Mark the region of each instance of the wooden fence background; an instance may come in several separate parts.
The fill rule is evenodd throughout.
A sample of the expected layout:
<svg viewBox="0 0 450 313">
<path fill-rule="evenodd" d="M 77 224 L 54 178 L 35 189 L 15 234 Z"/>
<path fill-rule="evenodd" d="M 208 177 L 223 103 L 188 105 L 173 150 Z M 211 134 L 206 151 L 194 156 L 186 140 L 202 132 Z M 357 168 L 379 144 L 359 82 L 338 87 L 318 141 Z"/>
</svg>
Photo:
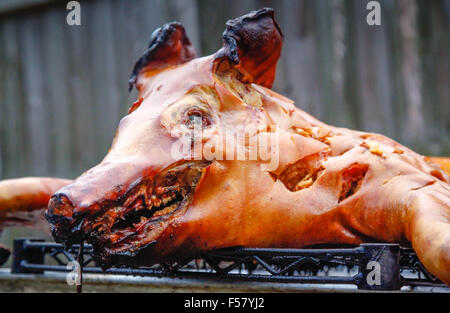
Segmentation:
<svg viewBox="0 0 450 313">
<path fill-rule="evenodd" d="M 274 89 L 294 99 L 298 106 L 330 124 L 386 134 L 424 154 L 437 155 L 450 155 L 450 72 L 449 68 L 450 56 L 450 0 L 403 0 L 381 1 L 381 26 L 367 26 L 367 0 L 219 0 L 101 0 L 81 1 L 81 26 L 67 26 L 66 21 L 66 1 L 24 0 L 0 0 L 0 179 L 29 175 L 42 175 L 74 177 L 99 162 L 109 148 L 118 122 L 137 95 L 127 93 L 127 81 L 134 62 L 145 49 L 151 32 L 165 22 L 178 20 L 182 22 L 201 55 L 211 54 L 219 48 L 225 21 L 264 6 L 276 8 L 276 17 L 285 34 L 285 44 Z"/>
</svg>

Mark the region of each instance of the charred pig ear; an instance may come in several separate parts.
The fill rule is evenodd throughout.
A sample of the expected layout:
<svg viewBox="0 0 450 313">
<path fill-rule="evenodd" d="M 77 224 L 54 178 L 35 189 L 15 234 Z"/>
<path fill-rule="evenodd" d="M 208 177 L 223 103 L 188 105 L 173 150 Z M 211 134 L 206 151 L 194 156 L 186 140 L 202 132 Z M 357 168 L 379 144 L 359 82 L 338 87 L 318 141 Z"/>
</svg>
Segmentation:
<svg viewBox="0 0 450 313">
<path fill-rule="evenodd" d="M 136 83 L 139 75 L 145 73 L 156 72 L 170 66 L 181 64 L 196 58 L 196 54 L 195 50 L 187 36 L 184 28 L 179 22 L 172 22 L 163 25 L 152 33 L 148 49 L 145 52 L 138 60 L 135 65 L 129 80 L 129 90 L 130 92 Z"/>
<path fill-rule="evenodd" d="M 222 67 L 221 64 L 223 60 L 229 60 L 233 68 L 238 71 L 240 80 L 245 83 L 255 83 L 270 88 L 275 78 L 276 65 L 281 53 L 282 41 L 282 33 L 278 25 L 274 19 L 274 10 L 270 8 L 264 8 L 227 22 L 226 29 L 223 34 L 223 47 L 216 54 L 215 70 L 220 71 Z"/>
</svg>

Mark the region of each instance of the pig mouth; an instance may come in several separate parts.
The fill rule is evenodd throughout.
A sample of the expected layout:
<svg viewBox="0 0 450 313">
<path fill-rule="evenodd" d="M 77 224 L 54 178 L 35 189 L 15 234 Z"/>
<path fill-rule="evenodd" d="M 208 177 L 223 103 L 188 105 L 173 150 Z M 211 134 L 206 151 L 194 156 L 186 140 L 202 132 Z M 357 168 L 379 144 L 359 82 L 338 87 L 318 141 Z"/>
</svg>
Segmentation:
<svg viewBox="0 0 450 313">
<path fill-rule="evenodd" d="M 69 246 L 74 243 L 87 241 L 93 245 L 94 249 L 93 257 L 96 263 L 104 268 L 108 268 L 112 265 L 122 263 L 133 263 L 133 259 L 139 255 L 142 251 L 157 243 L 158 238 L 170 223 L 183 215 L 191 203 L 202 176 L 210 162 L 200 161 L 188 161 L 170 166 L 151 178 L 143 178 L 130 186 L 126 192 L 115 201 L 104 200 L 104 204 L 95 204 L 100 208 L 96 214 L 76 217 L 75 213 L 70 226 L 63 231 L 63 227 L 58 227 L 57 221 L 53 221 L 51 214 L 47 216 L 52 226 L 52 231 L 55 238 Z M 48 208 L 52 208 L 51 201 Z"/>
</svg>

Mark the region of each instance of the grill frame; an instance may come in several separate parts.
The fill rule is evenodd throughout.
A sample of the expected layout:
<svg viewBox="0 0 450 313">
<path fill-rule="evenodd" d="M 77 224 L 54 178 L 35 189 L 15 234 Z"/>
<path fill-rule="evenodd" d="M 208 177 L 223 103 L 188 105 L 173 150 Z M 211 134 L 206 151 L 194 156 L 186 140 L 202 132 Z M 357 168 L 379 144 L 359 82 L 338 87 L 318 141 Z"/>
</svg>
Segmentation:
<svg viewBox="0 0 450 313">
<path fill-rule="evenodd" d="M 176 278 L 190 278 L 210 280 L 310 284 L 356 285 L 359 290 L 372 290 L 391 291 L 400 290 L 403 286 L 416 287 L 439 287 L 450 292 L 450 288 L 441 282 L 426 270 L 417 257 L 413 249 L 402 247 L 397 244 L 371 243 L 349 248 L 288 249 L 244 248 L 233 248 L 212 251 L 206 254 L 174 264 L 161 264 L 150 267 L 131 268 L 127 267 L 113 267 L 104 271 L 100 267 L 88 266 L 91 262 L 92 246 L 84 245 L 84 254 L 83 273 L 123 275 Z M 43 274 L 47 271 L 62 272 L 69 272 L 68 262 L 75 261 L 79 246 L 75 245 L 66 250 L 63 245 L 33 238 L 14 239 L 13 260 L 11 270 L 11 274 Z M 354 275 L 323 275 L 323 268 L 336 266 L 347 267 L 348 271 L 358 269 Z M 374 284 L 369 278 L 373 272 L 373 268 L 367 265 L 372 261 L 377 261 L 380 267 L 381 279 L 378 284 Z M 56 265 L 44 262 L 50 258 L 54 261 Z M 418 277 L 412 277 L 404 273 L 414 274 Z"/>
</svg>

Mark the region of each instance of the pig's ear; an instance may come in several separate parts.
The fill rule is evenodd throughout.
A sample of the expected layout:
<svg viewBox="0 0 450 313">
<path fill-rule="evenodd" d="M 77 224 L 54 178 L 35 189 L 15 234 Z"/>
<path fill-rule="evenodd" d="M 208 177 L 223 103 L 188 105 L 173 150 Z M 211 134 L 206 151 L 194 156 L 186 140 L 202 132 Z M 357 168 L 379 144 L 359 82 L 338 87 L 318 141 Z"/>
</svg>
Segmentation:
<svg viewBox="0 0 450 313">
<path fill-rule="evenodd" d="M 283 36 L 279 26 L 274 19 L 274 11 L 270 8 L 264 8 L 227 22 L 225 31 L 223 34 L 223 47 L 216 53 L 215 70 L 220 71 L 227 67 L 225 63 L 229 63 L 238 72 L 240 80 L 245 83 L 255 83 L 270 88 L 275 78 L 276 65 L 281 53 L 282 41 Z M 229 60 L 229 62 L 222 62 L 225 60 Z"/>
<path fill-rule="evenodd" d="M 193 59 L 196 57 L 196 53 L 187 36 L 184 28 L 179 22 L 171 22 L 164 25 L 153 32 L 150 40 L 149 47 L 136 63 L 129 80 L 129 89 L 130 91 L 137 82 L 139 75 L 146 73 L 155 73 L 167 67 L 184 63 Z"/>
</svg>

